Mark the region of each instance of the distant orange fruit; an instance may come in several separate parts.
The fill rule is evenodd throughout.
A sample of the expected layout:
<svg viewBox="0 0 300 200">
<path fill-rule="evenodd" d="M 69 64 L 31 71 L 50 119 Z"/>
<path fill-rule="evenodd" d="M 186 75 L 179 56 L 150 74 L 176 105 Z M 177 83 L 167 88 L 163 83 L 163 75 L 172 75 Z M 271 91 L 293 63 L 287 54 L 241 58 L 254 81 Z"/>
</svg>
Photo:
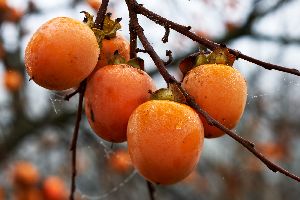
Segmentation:
<svg viewBox="0 0 300 200">
<path fill-rule="evenodd" d="M 131 159 L 130 158 L 129 153 L 125 150 L 117 150 L 114 154 L 113 153 L 109 159 L 109 166 L 114 170 L 120 173 L 125 173 L 129 171 L 132 167 Z"/>
<path fill-rule="evenodd" d="M 26 47 L 25 56 L 25 63 L 27 71 L 32 80 L 42 87 L 53 90 L 63 90 L 78 86 L 82 80 L 84 80 L 94 69 L 97 63 L 99 54 L 99 48 L 96 37 L 93 32 L 86 24 L 74 19 L 66 17 L 57 17 L 43 24 L 34 34 Z"/>
<path fill-rule="evenodd" d="M 118 65 L 108 65 L 99 69 L 89 78 L 86 89 L 85 96 L 85 112 L 89 123 L 96 134 L 107 141 L 116 142 L 122 142 L 126 141 L 126 134 L 128 119 L 131 114 L 136 107 L 150 99 L 149 90 L 153 91 L 155 88 L 154 83 L 150 76 L 145 72 L 141 70 L 125 64 Z"/>
<path fill-rule="evenodd" d="M 3 59 L 6 53 L 2 43 L 0 41 L 0 59 Z"/>
<path fill-rule="evenodd" d="M 5 192 L 3 187 L 0 187 L 0 200 L 5 200 Z"/>
<path fill-rule="evenodd" d="M 11 70 L 9 70 L 4 73 L 3 82 L 4 85 L 6 89 L 12 92 L 16 92 L 17 91 L 22 87 L 23 83 L 23 77 L 19 71 Z"/>
<path fill-rule="evenodd" d="M 215 119 L 221 123 L 226 127 L 230 129 L 234 128 L 239 121 L 243 113 L 245 107 L 247 96 L 247 85 L 245 79 L 239 71 L 230 66 L 219 64 L 207 64 L 203 65 L 200 65 L 194 68 L 187 73 L 183 81 L 182 85 L 201 107 L 211 115 Z M 224 135 L 224 132 L 215 127 L 211 126 L 200 116 L 203 120 L 205 132 L 205 137 L 210 138 L 218 137 Z"/>
<path fill-rule="evenodd" d="M 8 8 L 7 1 L 5 0 L 0 0 L 0 9 L 3 9 L 4 10 Z"/>
<path fill-rule="evenodd" d="M 7 17 L 6 15 L 7 20 L 12 22 L 16 23 L 20 21 L 24 14 L 23 11 L 20 10 L 16 8 L 9 8 L 7 11 Z"/>
<path fill-rule="evenodd" d="M 41 191 L 36 187 L 29 187 L 27 188 L 16 188 L 16 190 L 14 192 L 14 200 L 45 200 L 42 197 Z"/>
<path fill-rule="evenodd" d="M 14 183 L 17 185 L 27 186 L 31 186 L 37 184 L 39 180 L 39 173 L 37 168 L 31 163 L 27 161 L 18 161 L 18 162 L 14 164 L 12 174 Z"/>
<path fill-rule="evenodd" d="M 67 200 L 67 190 L 65 184 L 61 178 L 54 176 L 49 176 L 51 177 L 47 177 L 43 183 L 42 189 L 44 198 L 44 200 Z"/>
<path fill-rule="evenodd" d="M 97 11 L 100 7 L 102 2 L 101 0 L 87 0 L 87 2 L 93 9 Z"/>
<path fill-rule="evenodd" d="M 187 105 L 167 100 L 151 100 L 137 107 L 130 117 L 128 122 L 127 135 L 129 153 L 133 164 L 140 174 L 150 181 L 159 184 L 172 184 L 182 180 L 192 172 L 198 161 L 202 151 L 204 136 L 204 132 L 201 120 L 195 111 Z"/>
</svg>

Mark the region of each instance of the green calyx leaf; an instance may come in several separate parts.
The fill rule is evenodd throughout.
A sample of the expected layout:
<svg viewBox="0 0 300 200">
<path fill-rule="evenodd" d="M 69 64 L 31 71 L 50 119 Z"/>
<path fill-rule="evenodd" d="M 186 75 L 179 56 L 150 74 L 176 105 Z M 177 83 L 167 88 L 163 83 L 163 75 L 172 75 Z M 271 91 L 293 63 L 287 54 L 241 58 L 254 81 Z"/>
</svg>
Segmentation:
<svg viewBox="0 0 300 200">
<path fill-rule="evenodd" d="M 121 21 L 121 18 L 118 18 L 114 20 L 111 19 L 111 14 L 107 14 L 105 17 L 103 27 L 103 29 L 105 36 L 106 39 L 110 39 L 116 37 L 116 33 L 120 28 L 121 30 L 121 26 L 119 22 Z"/>
<path fill-rule="evenodd" d="M 114 54 L 108 62 L 108 64 L 116 64 L 114 65 L 121 64 L 125 64 L 126 62 L 125 58 L 120 55 L 117 49 L 114 53 Z"/>
<path fill-rule="evenodd" d="M 203 52 L 199 52 L 201 53 L 196 57 L 196 61 L 195 66 L 203 65 L 204 64 L 208 64 L 209 62 L 208 61 L 207 54 L 206 56 Z"/>
<path fill-rule="evenodd" d="M 95 35 L 100 48 L 102 47 L 102 40 L 105 39 L 110 39 L 116 37 L 116 33 L 120 28 L 121 30 L 121 23 L 120 25 L 121 18 L 114 19 L 116 20 L 111 19 L 111 14 L 109 13 L 106 14 L 103 25 L 103 29 L 96 28 L 95 26 L 94 19 L 93 20 L 94 16 L 93 15 L 85 11 L 80 12 L 85 14 L 85 17 L 84 22 L 91 28 Z"/>
<path fill-rule="evenodd" d="M 135 68 L 137 68 L 144 71 L 144 60 L 142 58 L 138 57 L 131 59 L 126 63 L 129 65 Z"/>
<path fill-rule="evenodd" d="M 153 100 L 164 100 L 175 101 L 175 100 L 172 90 L 171 90 L 168 88 L 162 88 L 158 90 L 157 90 L 151 94 L 151 95 L 150 99 Z"/>
<path fill-rule="evenodd" d="M 165 100 L 174 101 L 176 102 L 185 104 L 186 102 L 186 100 L 184 96 L 179 89 L 176 84 L 174 84 L 170 83 L 169 85 L 168 83 L 168 88 L 162 88 L 158 90 L 151 94 L 150 100 Z"/>
<path fill-rule="evenodd" d="M 222 64 L 232 66 L 234 62 L 236 59 L 234 55 L 230 54 L 227 48 L 225 47 L 221 47 L 216 49 L 207 56 L 208 63 L 211 64 Z"/>
</svg>

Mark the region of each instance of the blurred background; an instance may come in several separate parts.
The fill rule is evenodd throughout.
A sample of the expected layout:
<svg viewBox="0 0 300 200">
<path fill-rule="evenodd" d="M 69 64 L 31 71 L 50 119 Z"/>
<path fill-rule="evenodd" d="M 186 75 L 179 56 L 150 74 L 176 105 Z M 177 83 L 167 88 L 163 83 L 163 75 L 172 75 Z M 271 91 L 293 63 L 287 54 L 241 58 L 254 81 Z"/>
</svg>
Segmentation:
<svg viewBox="0 0 300 200">
<path fill-rule="evenodd" d="M 0 0 L 0 199 L 33 200 L 45 199 L 50 200 L 67 200 L 71 176 L 71 161 L 69 146 L 73 131 L 78 95 L 67 102 L 62 99 L 71 91 L 57 92 L 44 89 L 32 82 L 24 70 L 24 49 L 33 32 L 46 21 L 56 16 L 67 16 L 82 20 L 84 16 L 79 12 L 84 10 L 95 14 L 100 2 L 89 0 L 54 0 L 50 1 L 38 0 Z M 238 50 L 246 54 L 264 61 L 300 69 L 300 0 L 179 0 L 149 1 L 138 1 L 160 15 L 184 25 L 190 25 L 195 33 Z M 201 159 L 194 172 L 182 182 L 171 186 L 156 186 L 156 199 L 162 200 L 189 199 L 221 200 L 254 199 L 274 200 L 289 199 L 300 199 L 300 184 L 280 174 L 273 173 L 244 148 L 227 136 L 216 139 L 206 139 Z M 244 116 L 235 131 L 240 135 L 254 142 L 259 150 L 271 160 L 300 176 L 300 77 L 275 71 L 271 71 L 239 59 L 234 65 L 246 76 L 248 84 L 248 98 Z M 85 117 L 82 118 L 78 147 L 78 171 L 76 199 L 149 199 L 146 183 L 132 168 L 126 149 L 126 143 L 112 145 L 98 138 L 90 128 Z M 174 60 L 168 67 L 169 71 L 180 80 L 182 76 L 177 67 L 180 60 L 199 49 L 199 45 L 171 30 L 168 44 L 164 44 L 160 41 L 164 34 L 164 29 L 143 17 L 138 17 L 146 35 L 162 58 L 166 60 L 165 50 L 173 51 Z M 128 39 L 128 13 L 124 1 L 110 0 L 109 9 L 113 17 L 123 17 L 121 34 Z M 145 61 L 146 71 L 155 79 L 158 88 L 166 86 L 150 58 L 145 54 L 139 54 Z"/>
</svg>

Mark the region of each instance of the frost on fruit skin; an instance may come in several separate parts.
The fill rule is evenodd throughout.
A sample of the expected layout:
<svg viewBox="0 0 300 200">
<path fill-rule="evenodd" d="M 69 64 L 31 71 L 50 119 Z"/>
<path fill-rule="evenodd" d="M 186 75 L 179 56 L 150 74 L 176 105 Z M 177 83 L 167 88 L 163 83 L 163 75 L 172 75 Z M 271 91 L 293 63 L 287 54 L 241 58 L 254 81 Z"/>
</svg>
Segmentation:
<svg viewBox="0 0 300 200">
<path fill-rule="evenodd" d="M 149 75 L 143 71 L 125 64 L 121 64 L 119 65 L 108 65 L 99 69 L 91 75 L 88 81 L 85 96 L 85 110 L 89 123 L 96 134 L 107 141 L 116 142 L 123 142 L 127 140 L 126 133 L 128 120 L 131 114 L 136 107 L 150 99 L 149 90 L 154 91 L 155 89 L 154 83 Z"/>
<path fill-rule="evenodd" d="M 139 172 L 139 173 L 152 182 L 160 184 L 173 184 L 183 179 L 189 175 L 197 164 L 203 146 L 204 132 L 202 123 L 198 115 L 193 109 L 186 105 L 166 100 L 151 100 L 139 106 L 132 114 L 129 120 L 127 131 L 129 153 L 133 164 Z"/>
<path fill-rule="evenodd" d="M 28 74 L 37 84 L 45 88 L 55 90 L 63 90 L 78 86 L 80 82 L 86 78 L 93 70 L 95 68 L 100 50 L 98 46 L 97 40 L 92 30 L 88 26 L 81 22 L 67 17 L 57 17 L 43 24 L 34 34 L 28 44 L 25 51 L 25 63 Z"/>
<path fill-rule="evenodd" d="M 245 79 L 237 70 L 230 66 L 219 64 L 208 64 L 204 65 L 201 65 L 191 70 L 185 77 L 182 84 L 183 88 L 185 88 L 190 95 L 193 96 L 196 102 L 215 119 L 221 123 L 226 127 L 230 129 L 234 128 L 239 121 L 243 113 L 245 107 L 247 96 L 247 85 Z M 200 116 L 203 122 L 205 131 L 205 137 L 209 138 L 222 136 L 225 133 L 215 127 L 208 125 L 205 119 Z"/>
</svg>

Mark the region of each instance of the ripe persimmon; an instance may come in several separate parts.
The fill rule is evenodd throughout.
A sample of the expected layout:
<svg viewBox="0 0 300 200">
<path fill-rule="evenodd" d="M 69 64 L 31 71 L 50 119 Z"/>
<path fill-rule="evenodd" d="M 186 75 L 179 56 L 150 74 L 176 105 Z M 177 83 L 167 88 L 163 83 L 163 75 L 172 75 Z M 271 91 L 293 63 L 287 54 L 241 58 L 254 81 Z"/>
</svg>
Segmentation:
<svg viewBox="0 0 300 200">
<path fill-rule="evenodd" d="M 130 157 L 128 151 L 124 150 L 117 150 L 115 153 L 110 156 L 109 161 L 109 166 L 115 171 L 121 173 L 125 173 L 129 171 L 132 167 L 132 165 Z"/>
<path fill-rule="evenodd" d="M 21 10 L 14 8 L 8 8 L 7 10 L 7 14 L 6 19 L 11 22 L 16 23 L 20 21 L 24 14 L 25 13 Z"/>
<path fill-rule="evenodd" d="M 5 193 L 4 188 L 0 186 L 0 200 L 5 200 Z"/>
<path fill-rule="evenodd" d="M 31 79 L 35 81 L 39 85 L 45 88 L 55 90 L 63 90 L 78 86 L 82 80 L 84 80 L 93 70 L 97 64 L 99 53 L 99 46 L 93 31 L 85 24 L 77 20 L 66 17 L 57 17 L 43 24 L 34 34 L 26 47 L 25 56 L 25 63 L 27 71 Z"/>
<path fill-rule="evenodd" d="M 102 47 L 100 53 L 99 59 L 95 69 L 96 70 L 100 68 L 109 64 L 109 61 L 113 56 L 116 51 L 118 51 L 119 55 L 122 56 L 127 62 L 130 58 L 130 45 L 128 41 L 122 36 L 121 35 L 117 35 L 116 37 L 109 39 L 104 39 L 102 42 Z"/>
<path fill-rule="evenodd" d="M 95 10 L 97 11 L 100 7 L 102 2 L 101 0 L 87 0 L 87 2 L 90 6 L 91 7 Z"/>
<path fill-rule="evenodd" d="M 0 10 L 1 8 L 4 12 L 5 10 L 6 9 L 8 8 L 7 1 L 5 0 L 0 0 Z"/>
<path fill-rule="evenodd" d="M 14 192 L 14 200 L 40 200 L 44 199 L 42 197 L 41 191 L 36 187 L 30 187 L 26 188 L 15 188 L 16 190 Z"/>
<path fill-rule="evenodd" d="M 113 142 L 122 142 L 126 140 L 126 134 L 127 124 L 129 117 L 135 108 L 146 101 L 150 98 L 149 90 L 153 91 L 155 88 L 154 84 L 151 78 L 148 74 L 141 70 L 125 64 L 118 65 L 108 65 L 99 69 L 89 78 L 85 94 L 85 112 L 91 126 L 95 133 L 105 140 Z"/>
<path fill-rule="evenodd" d="M 185 178 L 192 172 L 198 161 L 203 145 L 204 135 L 204 131 L 202 123 L 199 117 L 195 111 L 187 105 L 167 100 L 151 100 L 137 107 L 130 117 L 127 129 L 127 137 L 129 153 L 133 164 L 140 174 L 150 181 L 159 184 L 170 184 L 175 183 Z"/>
<path fill-rule="evenodd" d="M 12 173 L 12 178 L 15 185 L 26 186 L 32 186 L 38 183 L 39 179 L 39 173 L 37 168 L 31 163 L 27 161 L 20 161 L 16 163 L 15 162 Z"/>
<path fill-rule="evenodd" d="M 188 72 L 183 81 L 182 85 L 201 107 L 211 115 L 215 119 L 221 123 L 226 127 L 230 129 L 234 128 L 239 121 L 243 113 L 245 107 L 247 96 L 247 85 L 245 79 L 239 71 L 230 66 L 222 64 L 206 64 L 204 65 L 199 65 Z M 205 137 L 212 138 L 221 136 L 225 133 L 215 127 L 211 126 L 203 118 L 203 122 L 205 131 Z"/>
<path fill-rule="evenodd" d="M 45 179 L 43 183 L 42 190 L 43 196 L 45 200 L 67 200 L 67 189 L 65 185 L 65 184 L 61 178 L 54 176 L 50 176 Z"/>
<path fill-rule="evenodd" d="M 12 92 L 14 92 L 18 91 L 21 87 L 23 83 L 23 77 L 19 71 L 13 70 L 9 70 L 4 73 L 3 82 L 4 85 L 6 89 Z"/>
</svg>

